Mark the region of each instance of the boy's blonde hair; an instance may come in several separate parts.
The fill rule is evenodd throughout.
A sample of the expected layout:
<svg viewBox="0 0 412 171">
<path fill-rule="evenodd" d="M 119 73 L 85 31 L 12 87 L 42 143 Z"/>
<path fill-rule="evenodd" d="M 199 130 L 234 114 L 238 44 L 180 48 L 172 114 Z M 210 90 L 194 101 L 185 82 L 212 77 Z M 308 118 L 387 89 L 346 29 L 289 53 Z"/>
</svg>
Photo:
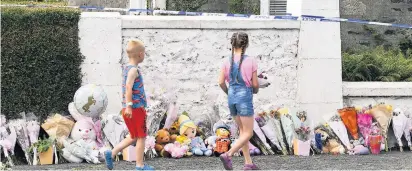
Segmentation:
<svg viewBox="0 0 412 171">
<path fill-rule="evenodd" d="M 130 40 L 127 45 L 127 46 L 126 50 L 129 55 L 130 58 L 130 54 L 137 53 L 144 51 L 145 49 L 143 42 L 139 40 Z"/>
</svg>

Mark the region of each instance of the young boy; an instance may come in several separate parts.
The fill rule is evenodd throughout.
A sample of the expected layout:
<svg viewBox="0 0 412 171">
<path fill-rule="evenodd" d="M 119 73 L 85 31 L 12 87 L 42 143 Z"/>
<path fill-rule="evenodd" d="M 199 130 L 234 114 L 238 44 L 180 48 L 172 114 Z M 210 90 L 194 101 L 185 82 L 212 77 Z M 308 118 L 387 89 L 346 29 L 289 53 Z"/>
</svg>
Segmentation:
<svg viewBox="0 0 412 171">
<path fill-rule="evenodd" d="M 137 40 L 130 40 L 127 45 L 127 52 L 129 59 L 129 63 L 123 67 L 122 82 L 122 91 L 123 97 L 122 106 L 123 104 L 122 114 L 128 129 L 130 133 L 130 136 L 127 136 L 123 141 L 118 144 L 110 151 L 105 152 L 106 165 L 109 170 L 113 170 L 113 158 L 122 150 L 127 147 L 136 142 L 136 170 L 154 170 L 154 168 L 150 166 L 143 163 L 144 150 L 145 146 L 145 139 L 147 134 L 146 123 L 146 98 L 143 83 L 143 79 L 141 74 L 137 68 L 137 65 L 142 62 L 143 62 L 145 54 L 145 48 L 142 42 Z"/>
</svg>

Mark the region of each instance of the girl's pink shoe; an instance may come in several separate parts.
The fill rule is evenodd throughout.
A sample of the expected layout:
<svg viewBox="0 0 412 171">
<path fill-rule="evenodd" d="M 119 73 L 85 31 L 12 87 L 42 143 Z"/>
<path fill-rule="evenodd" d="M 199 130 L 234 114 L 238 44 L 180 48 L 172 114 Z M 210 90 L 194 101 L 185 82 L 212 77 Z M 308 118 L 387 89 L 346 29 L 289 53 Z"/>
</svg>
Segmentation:
<svg viewBox="0 0 412 171">
<path fill-rule="evenodd" d="M 232 163 L 232 158 L 227 155 L 227 153 L 222 154 L 220 156 L 220 160 L 222 161 L 223 165 L 226 170 L 233 170 Z"/>
<path fill-rule="evenodd" d="M 245 164 L 243 168 L 243 170 L 261 170 L 254 164 Z"/>
</svg>

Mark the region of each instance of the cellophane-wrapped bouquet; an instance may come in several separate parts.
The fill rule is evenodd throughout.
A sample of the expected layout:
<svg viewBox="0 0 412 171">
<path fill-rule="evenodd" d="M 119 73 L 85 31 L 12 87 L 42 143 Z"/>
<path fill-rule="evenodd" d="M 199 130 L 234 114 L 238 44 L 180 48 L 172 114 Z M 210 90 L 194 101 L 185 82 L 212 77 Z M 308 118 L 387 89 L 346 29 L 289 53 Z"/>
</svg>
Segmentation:
<svg viewBox="0 0 412 171">
<path fill-rule="evenodd" d="M 275 131 L 275 126 L 269 118 L 268 116 L 267 118 L 267 113 L 265 112 L 261 112 L 255 118 L 256 121 L 266 137 L 269 139 L 270 143 L 272 143 L 278 150 L 282 150 L 282 148 L 280 144 L 280 142 L 276 134 L 277 134 L 276 129 Z"/>
<path fill-rule="evenodd" d="M 378 123 L 379 126 L 381 130 L 382 135 L 385 141 L 384 140 L 385 147 L 385 151 L 388 151 L 388 141 L 387 143 L 388 132 L 389 126 L 393 116 L 393 110 L 391 105 L 387 105 L 382 103 L 375 106 L 369 111 Z"/>
<path fill-rule="evenodd" d="M 25 153 L 25 157 L 29 165 L 31 165 L 32 161 L 30 155 L 29 156 L 29 151 L 30 143 L 29 136 L 25 119 L 18 119 L 14 120 L 11 120 L 9 124 L 11 126 L 15 129 L 17 136 L 17 142 Z M 25 118 L 25 112 L 23 112 L 19 114 L 22 118 Z"/>
</svg>

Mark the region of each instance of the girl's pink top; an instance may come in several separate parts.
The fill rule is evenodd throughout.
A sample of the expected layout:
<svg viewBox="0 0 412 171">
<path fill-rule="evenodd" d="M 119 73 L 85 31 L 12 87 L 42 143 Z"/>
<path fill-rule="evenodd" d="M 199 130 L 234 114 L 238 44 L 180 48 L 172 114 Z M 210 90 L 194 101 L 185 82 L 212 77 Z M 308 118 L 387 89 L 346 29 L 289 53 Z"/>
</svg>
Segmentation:
<svg viewBox="0 0 412 171">
<path fill-rule="evenodd" d="M 252 76 L 253 72 L 257 71 L 257 64 L 256 60 L 252 57 L 249 56 L 245 58 L 244 59 L 241 66 L 241 71 L 242 77 L 247 87 L 251 87 L 252 85 Z M 224 70 L 225 78 L 226 81 L 229 82 L 230 75 L 229 77 L 231 61 L 230 60 L 226 60 L 222 66 L 222 70 Z M 235 55 L 234 58 L 234 62 L 239 62 L 240 60 L 240 55 Z"/>
</svg>

